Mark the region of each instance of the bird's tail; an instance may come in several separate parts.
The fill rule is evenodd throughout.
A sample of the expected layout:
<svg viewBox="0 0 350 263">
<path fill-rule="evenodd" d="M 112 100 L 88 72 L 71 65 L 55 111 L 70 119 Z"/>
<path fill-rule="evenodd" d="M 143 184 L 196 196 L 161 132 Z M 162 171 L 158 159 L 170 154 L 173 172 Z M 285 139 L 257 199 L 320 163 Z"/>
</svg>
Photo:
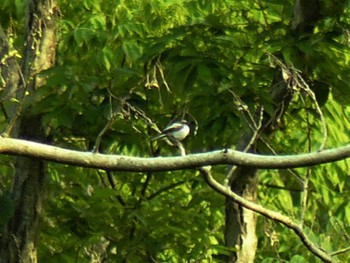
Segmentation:
<svg viewBox="0 0 350 263">
<path fill-rule="evenodd" d="M 158 135 L 157 135 L 149 139 L 149 141 L 153 141 L 164 138 L 167 136 L 164 134 L 160 134 Z"/>
</svg>

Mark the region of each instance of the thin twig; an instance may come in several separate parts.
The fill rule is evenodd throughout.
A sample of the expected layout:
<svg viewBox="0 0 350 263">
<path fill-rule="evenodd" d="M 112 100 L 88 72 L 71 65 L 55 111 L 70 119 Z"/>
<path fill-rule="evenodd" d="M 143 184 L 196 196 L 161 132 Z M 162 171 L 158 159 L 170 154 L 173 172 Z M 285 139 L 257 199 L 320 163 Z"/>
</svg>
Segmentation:
<svg viewBox="0 0 350 263">
<path fill-rule="evenodd" d="M 306 212 L 307 208 L 307 204 L 309 193 L 309 186 L 311 174 L 311 172 L 310 168 L 307 168 L 306 174 L 303 185 L 303 189 L 301 201 L 301 214 L 300 219 L 301 225 L 302 227 L 304 223 L 304 219 Z M 307 131 L 308 149 L 309 154 L 312 151 L 311 146 L 312 145 L 311 140 L 311 131 L 310 126 L 311 126 L 308 112 L 306 116 L 307 126 Z"/>
<path fill-rule="evenodd" d="M 97 153 L 99 150 L 100 144 L 103 136 L 106 132 L 112 125 L 115 120 L 115 115 L 116 115 L 113 111 L 112 107 L 111 96 L 109 96 L 110 111 L 108 120 L 106 124 L 100 132 L 96 138 L 94 146 L 92 151 L 93 153 Z"/>
<path fill-rule="evenodd" d="M 249 142 L 244 149 L 243 152 L 247 152 L 250 148 L 258 139 L 260 130 L 262 126 L 263 117 L 264 109 L 265 108 L 261 107 L 259 117 L 258 123 L 257 125 L 254 119 L 248 109 L 247 111 L 253 124 L 253 128 L 252 126 L 250 126 L 253 132 L 253 134 Z M 238 166 L 232 166 L 227 174 L 227 175 L 224 181 L 224 185 L 229 185 L 231 181 L 231 179 Z"/>
<path fill-rule="evenodd" d="M 172 93 L 170 88 L 165 78 L 162 66 L 160 61 L 158 57 L 156 64 L 157 67 L 162 79 L 162 81 L 168 92 L 169 93 L 171 94 Z"/>
<path fill-rule="evenodd" d="M 261 129 L 262 124 L 263 108 L 260 109 L 262 110 L 260 113 L 259 123 L 257 126 L 251 114 L 247 109 L 245 105 L 243 105 L 243 108 L 246 112 L 252 122 L 254 126 L 254 128 L 248 121 L 248 124 L 252 131 L 254 131 L 254 133 L 253 138 L 255 134 L 258 135 L 258 130 Z M 277 156 L 278 155 L 276 151 L 273 148 L 266 140 L 264 137 L 260 136 L 259 135 L 259 139 L 271 152 L 272 153 Z M 296 174 L 291 170 L 289 168 L 288 171 L 295 177 L 296 177 L 299 182 L 303 183 L 303 180 Z M 240 101 L 240 105 L 243 103 L 234 93 L 230 91 L 235 97 L 235 100 L 237 97 Z M 249 144 L 250 146 L 254 140 L 252 138 Z M 230 172 L 233 173 L 236 168 L 234 167 L 231 168 L 235 169 Z M 250 148 L 248 147 L 247 146 L 245 152 Z"/>
<path fill-rule="evenodd" d="M 344 248 L 340 250 L 330 253 L 330 256 L 334 256 L 345 253 L 349 251 L 350 251 L 350 247 L 346 247 L 348 248 Z"/>
<path fill-rule="evenodd" d="M 276 64 L 281 68 L 282 74 L 284 80 L 287 84 L 289 89 L 298 91 L 301 90 L 305 92 L 309 96 L 313 102 L 316 109 L 316 111 L 320 118 L 323 132 L 323 137 L 319 151 L 321 151 L 325 148 L 328 136 L 328 132 L 326 122 L 322 111 L 320 107 L 314 92 L 310 88 L 306 82 L 301 75 L 299 70 L 295 69 L 293 65 L 289 67 L 280 60 L 275 56 L 270 53 L 268 55 L 271 60 L 271 63 Z"/>
<path fill-rule="evenodd" d="M 304 84 L 303 86 L 305 91 L 313 101 L 317 112 L 320 117 L 321 121 L 322 128 L 323 132 L 323 137 L 321 145 L 319 148 L 319 151 L 321 151 L 325 148 L 328 136 L 328 131 L 326 121 L 322 111 L 319 105 L 314 92 L 313 92 L 305 82 L 303 79 L 301 79 Z M 299 74 L 300 78 L 302 77 Z"/>
<path fill-rule="evenodd" d="M 147 197 L 147 201 L 149 201 L 155 198 L 161 194 L 177 187 L 186 183 L 187 182 L 189 181 L 187 179 L 186 181 L 182 181 L 171 184 L 160 189 Z"/>
</svg>

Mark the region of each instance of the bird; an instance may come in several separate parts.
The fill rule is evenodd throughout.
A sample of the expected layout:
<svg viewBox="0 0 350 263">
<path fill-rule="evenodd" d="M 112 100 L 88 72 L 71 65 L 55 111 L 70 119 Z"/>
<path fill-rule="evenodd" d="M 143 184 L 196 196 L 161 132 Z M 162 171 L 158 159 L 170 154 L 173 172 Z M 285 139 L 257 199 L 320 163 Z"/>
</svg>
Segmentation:
<svg viewBox="0 0 350 263">
<path fill-rule="evenodd" d="M 165 128 L 164 129 L 160 134 L 150 139 L 152 141 L 160 139 L 167 138 L 172 141 L 181 141 L 185 139 L 189 134 L 190 133 L 190 129 L 186 121 L 183 120 L 183 121 L 171 123 L 170 125 Z"/>
</svg>

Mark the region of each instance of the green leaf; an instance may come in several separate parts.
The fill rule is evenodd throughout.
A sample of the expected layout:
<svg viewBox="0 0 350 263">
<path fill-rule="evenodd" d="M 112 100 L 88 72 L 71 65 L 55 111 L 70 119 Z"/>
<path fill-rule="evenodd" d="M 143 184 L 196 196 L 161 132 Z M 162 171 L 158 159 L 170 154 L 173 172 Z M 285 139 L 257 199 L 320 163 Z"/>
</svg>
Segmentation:
<svg viewBox="0 0 350 263">
<path fill-rule="evenodd" d="M 138 45 L 136 41 L 124 41 L 122 44 L 123 50 L 126 56 L 129 63 L 133 63 L 134 62 L 139 58 L 140 58 L 142 54 L 142 50 L 141 46 Z"/>
<path fill-rule="evenodd" d="M 295 255 L 291 258 L 290 263 L 305 263 L 310 261 L 307 260 L 303 257 L 299 255 Z"/>
<path fill-rule="evenodd" d="M 89 43 L 91 39 L 95 36 L 95 34 L 93 30 L 88 28 L 78 28 L 74 30 L 74 37 L 76 42 L 80 47 L 85 43 Z"/>
</svg>

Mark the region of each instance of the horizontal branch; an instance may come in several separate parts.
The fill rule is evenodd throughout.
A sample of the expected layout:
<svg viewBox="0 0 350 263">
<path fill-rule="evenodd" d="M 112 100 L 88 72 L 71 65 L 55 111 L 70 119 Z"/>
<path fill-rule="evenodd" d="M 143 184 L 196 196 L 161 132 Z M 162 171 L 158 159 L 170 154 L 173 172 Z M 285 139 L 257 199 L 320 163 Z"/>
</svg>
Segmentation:
<svg viewBox="0 0 350 263">
<path fill-rule="evenodd" d="M 112 155 L 63 149 L 63 148 L 23 140 L 7 138 L 0 138 L 0 154 L 36 158 L 48 161 L 84 167 L 95 168 L 118 171 L 139 172 L 166 171 L 188 169 L 192 169 L 208 165 L 220 165 L 225 164 L 270 169 L 292 168 L 310 166 L 342 160 L 350 157 L 350 145 L 324 151 L 306 154 L 277 156 L 273 156 L 245 153 L 233 150 L 226 149 L 203 153 L 191 154 L 186 156 L 168 157 L 135 157 L 119 155 Z"/>
</svg>

